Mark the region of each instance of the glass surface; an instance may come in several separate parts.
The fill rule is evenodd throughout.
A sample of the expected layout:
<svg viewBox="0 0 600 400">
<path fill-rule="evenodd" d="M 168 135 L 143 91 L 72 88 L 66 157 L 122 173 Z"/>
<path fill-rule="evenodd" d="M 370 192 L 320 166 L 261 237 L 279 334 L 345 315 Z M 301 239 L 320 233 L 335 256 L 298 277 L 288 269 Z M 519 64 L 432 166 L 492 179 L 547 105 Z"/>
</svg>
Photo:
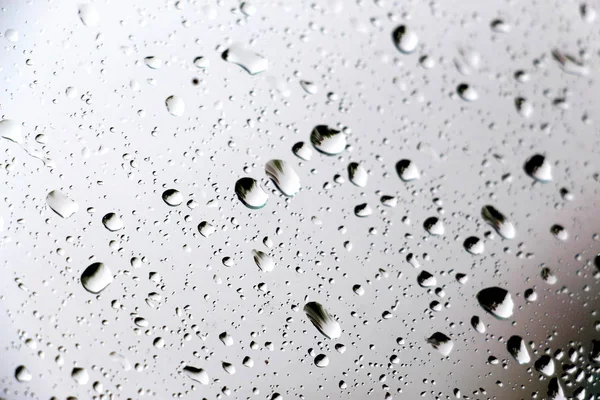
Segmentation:
<svg viewBox="0 0 600 400">
<path fill-rule="evenodd" d="M 0 399 L 455 399 L 596 399 L 600 392 L 599 137 L 595 113 L 600 109 L 598 78 L 600 32 L 596 2 L 324 0 L 239 1 L 29 1 L 3 0 L 0 15 L 0 175 L 2 191 L 0 206 L 0 349 Z"/>
</svg>

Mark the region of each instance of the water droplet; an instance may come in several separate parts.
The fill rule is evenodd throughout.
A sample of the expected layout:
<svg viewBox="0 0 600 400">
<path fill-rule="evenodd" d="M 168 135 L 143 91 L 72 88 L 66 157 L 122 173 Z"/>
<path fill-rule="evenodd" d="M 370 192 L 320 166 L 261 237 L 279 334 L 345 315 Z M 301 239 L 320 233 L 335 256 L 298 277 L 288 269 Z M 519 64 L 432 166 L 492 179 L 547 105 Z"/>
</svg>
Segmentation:
<svg viewBox="0 0 600 400">
<path fill-rule="evenodd" d="M 315 301 L 305 303 L 304 311 L 309 319 L 322 335 L 329 339 L 336 339 L 340 337 L 342 332 L 340 325 L 321 304 Z"/>
<path fill-rule="evenodd" d="M 357 217 L 367 217 L 371 215 L 373 211 L 371 207 L 366 203 L 365 203 L 357 205 L 354 209 L 354 212 Z"/>
<path fill-rule="evenodd" d="M 242 203 L 247 207 L 251 209 L 259 209 L 265 206 L 269 196 L 255 179 L 249 177 L 245 177 L 238 180 L 235 185 L 235 192 Z"/>
<path fill-rule="evenodd" d="M 252 250 L 252 253 L 254 261 L 260 270 L 264 272 L 270 272 L 274 270 L 275 264 L 271 256 L 266 253 L 259 250 Z"/>
<path fill-rule="evenodd" d="M 542 355 L 535 363 L 534 365 L 536 370 L 547 376 L 550 376 L 554 374 L 555 370 L 555 365 L 553 359 L 548 355 Z"/>
<path fill-rule="evenodd" d="M 19 365 L 15 370 L 15 379 L 19 382 L 28 382 L 32 380 L 32 375 L 24 365 Z"/>
<path fill-rule="evenodd" d="M 208 237 L 214 233 L 216 229 L 215 229 L 214 225 L 213 225 L 206 221 L 202 221 L 198 226 L 198 230 L 200 234 L 204 237 Z"/>
<path fill-rule="evenodd" d="M 435 277 L 432 274 L 427 271 L 423 270 L 424 271 L 421 271 L 417 277 L 417 281 L 420 286 L 425 288 L 430 287 L 436 286 L 437 285 L 437 281 Z"/>
<path fill-rule="evenodd" d="M 222 362 L 222 367 L 227 373 L 231 375 L 235 374 L 236 370 L 233 364 L 232 364 L 228 362 Z"/>
<path fill-rule="evenodd" d="M 530 356 L 526 345 L 524 340 L 520 336 L 514 335 L 507 342 L 507 351 L 511 354 L 518 364 L 525 364 L 530 362 Z"/>
<path fill-rule="evenodd" d="M 538 181 L 543 182 L 550 182 L 552 179 L 552 168 L 550 163 L 546 159 L 546 157 L 540 154 L 535 154 L 526 161 L 524 165 L 524 169 L 527 174 L 531 177 Z"/>
<path fill-rule="evenodd" d="M 22 128 L 20 123 L 16 121 L 8 119 L 3 119 L 0 123 L 0 137 L 21 144 L 22 142 Z"/>
<path fill-rule="evenodd" d="M 14 29 L 7 29 L 4 34 L 5 37 L 9 42 L 14 43 L 18 42 L 19 38 L 19 34 L 18 30 Z"/>
<path fill-rule="evenodd" d="M 209 377 L 205 370 L 201 368 L 197 368 L 189 365 L 182 368 L 185 375 L 194 381 L 200 383 L 204 385 L 208 385 L 209 383 Z"/>
<path fill-rule="evenodd" d="M 562 52 L 558 50 L 553 50 L 552 54 L 554 59 L 559 63 L 559 65 L 563 72 L 573 75 L 582 76 L 588 76 L 590 73 L 590 68 L 581 61 L 572 56 Z"/>
<path fill-rule="evenodd" d="M 178 190 L 174 189 L 169 189 L 165 191 L 164 191 L 162 195 L 162 198 L 164 202 L 168 205 L 173 207 L 178 206 L 183 202 L 183 196 Z"/>
<path fill-rule="evenodd" d="M 312 131 L 310 138 L 312 145 L 321 152 L 328 155 L 336 155 L 345 150 L 346 144 L 346 135 L 325 125 L 317 125 Z"/>
<path fill-rule="evenodd" d="M 79 17 L 84 25 L 90 27 L 96 27 L 99 22 L 99 14 L 97 10 L 95 5 L 91 4 L 80 4 L 78 12 Z"/>
<path fill-rule="evenodd" d="M 550 231 L 555 237 L 556 238 L 561 241 L 565 241 L 568 240 L 569 235 L 567 230 L 562 226 L 558 224 L 554 224 L 551 228 Z"/>
<path fill-rule="evenodd" d="M 471 319 L 471 324 L 473 328 L 476 331 L 481 334 L 483 334 L 487 331 L 485 325 L 478 316 L 473 316 Z"/>
<path fill-rule="evenodd" d="M 300 181 L 299 177 L 291 165 L 284 161 L 275 159 L 268 162 L 265 167 L 265 172 L 271 179 L 282 193 L 287 196 L 294 196 L 300 189 Z"/>
<path fill-rule="evenodd" d="M 292 151 L 296 156 L 305 161 L 307 161 L 311 160 L 313 154 L 313 150 L 310 146 L 303 142 L 298 142 L 292 147 Z"/>
<path fill-rule="evenodd" d="M 349 180 L 355 185 L 359 187 L 366 187 L 368 179 L 368 174 L 366 169 L 356 162 L 353 162 L 349 164 L 348 168 Z"/>
<path fill-rule="evenodd" d="M 482 208 L 481 214 L 486 223 L 493 227 L 499 235 L 506 239 L 513 239 L 516 235 L 516 231 L 514 226 L 512 222 L 506 218 L 503 214 L 494 207 L 490 205 L 487 205 Z"/>
<path fill-rule="evenodd" d="M 458 85 L 457 90 L 458 95 L 464 100 L 470 102 L 475 101 L 477 100 L 479 96 L 477 92 L 471 85 L 465 83 L 461 83 L 463 84 Z"/>
<path fill-rule="evenodd" d="M 158 57 L 154 56 L 149 56 L 144 58 L 144 62 L 149 68 L 154 69 L 159 69 L 162 67 L 163 63 L 162 59 Z"/>
<path fill-rule="evenodd" d="M 515 99 L 515 106 L 519 115 L 520 115 L 525 118 L 529 118 L 533 113 L 534 109 L 532 103 L 526 99 L 522 97 L 519 97 Z"/>
<path fill-rule="evenodd" d="M 184 114 L 185 108 L 185 104 L 182 98 L 178 97 L 179 96 L 172 95 L 167 98 L 165 102 L 168 111 L 171 115 L 176 116 L 181 116 Z"/>
<path fill-rule="evenodd" d="M 490 287 L 482 290 L 477 294 L 477 298 L 480 305 L 487 312 L 499 319 L 505 319 L 510 318 L 513 314 L 514 305 L 511 294 L 507 290 L 497 287 Z"/>
<path fill-rule="evenodd" d="M 404 182 L 408 182 L 414 180 L 420 179 L 420 173 L 418 168 L 415 163 L 407 159 L 403 159 L 398 161 L 396 165 L 396 170 L 398 175 Z"/>
<path fill-rule="evenodd" d="M 248 72 L 249 74 L 254 75 L 264 71 L 268 69 L 268 60 L 264 57 L 252 51 L 247 49 L 242 44 L 235 44 L 221 54 L 224 60 L 238 65 Z"/>
<path fill-rule="evenodd" d="M 72 369 L 71 376 L 75 381 L 77 383 L 80 385 L 84 385 L 88 383 L 89 381 L 89 374 L 85 368 L 82 368 L 76 367 Z"/>
<path fill-rule="evenodd" d="M 430 234 L 436 236 L 440 236 L 444 234 L 445 230 L 444 224 L 443 224 L 442 220 L 434 216 L 425 220 L 424 225 L 424 229 Z"/>
<path fill-rule="evenodd" d="M 300 84 L 303 90 L 308 94 L 314 94 L 318 93 L 318 86 L 313 82 L 304 80 L 300 80 Z"/>
<path fill-rule="evenodd" d="M 317 367 L 322 368 L 327 367 L 329 364 L 329 358 L 324 354 L 319 354 L 314 358 L 314 362 Z"/>
<path fill-rule="evenodd" d="M 57 190 L 53 190 L 48 193 L 46 198 L 46 202 L 49 207 L 57 214 L 63 218 L 68 218 L 72 215 L 78 211 L 79 207 L 77 203 L 69 198 L 64 194 Z"/>
<path fill-rule="evenodd" d="M 472 237 L 468 237 L 464 242 L 463 245 L 466 251 L 474 255 L 479 255 L 483 253 L 485 249 L 485 247 L 484 242 L 479 238 L 474 236 L 470 236 Z"/>
<path fill-rule="evenodd" d="M 226 332 L 224 332 L 219 335 L 219 338 L 225 346 L 232 346 L 234 343 L 233 337 L 229 334 Z"/>
<path fill-rule="evenodd" d="M 427 339 L 427 343 L 430 345 L 444 356 L 448 356 L 451 352 L 453 348 L 454 344 L 452 340 L 448 336 L 440 332 L 436 332 Z"/>
<path fill-rule="evenodd" d="M 80 279 L 83 286 L 87 291 L 94 294 L 98 294 L 102 291 L 112 282 L 113 278 L 112 274 L 109 268 L 104 264 L 100 262 L 97 262 L 92 264 L 85 269 L 81 275 Z"/>
<path fill-rule="evenodd" d="M 405 54 L 409 54 L 415 51 L 419 43 L 419 39 L 417 34 L 413 30 L 409 28 L 405 25 L 400 25 L 393 31 L 392 36 L 393 41 L 397 49 L 401 52 Z"/>
<path fill-rule="evenodd" d="M 102 222 L 106 229 L 107 229 L 112 232 L 118 231 L 122 229 L 124 227 L 124 223 L 122 219 L 116 214 L 111 212 L 107 214 L 102 218 Z"/>
</svg>

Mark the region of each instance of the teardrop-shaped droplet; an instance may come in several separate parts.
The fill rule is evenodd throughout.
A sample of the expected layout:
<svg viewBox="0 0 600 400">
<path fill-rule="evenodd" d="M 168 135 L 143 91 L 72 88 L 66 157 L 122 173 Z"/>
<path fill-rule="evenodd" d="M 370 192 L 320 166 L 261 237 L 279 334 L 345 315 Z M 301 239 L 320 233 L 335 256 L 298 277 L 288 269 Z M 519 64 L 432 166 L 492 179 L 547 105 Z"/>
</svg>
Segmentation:
<svg viewBox="0 0 600 400">
<path fill-rule="evenodd" d="M 530 356 L 525 342 L 521 336 L 513 335 L 507 342 L 507 350 L 513 357 L 518 364 L 525 364 L 530 362 Z"/>
<path fill-rule="evenodd" d="M 513 315 L 514 303 L 511 295 L 507 290 L 497 287 L 490 287 L 482 290 L 477 294 L 477 298 L 480 305 L 487 312 L 499 319 L 505 319 L 509 318 Z"/>
<path fill-rule="evenodd" d="M 355 185 L 359 187 L 366 187 L 368 179 L 368 174 L 366 169 L 361 165 L 355 162 L 349 163 L 348 170 L 349 180 Z"/>
<path fill-rule="evenodd" d="M 544 375 L 549 376 L 553 375 L 555 371 L 555 365 L 553 360 L 551 356 L 547 355 L 542 355 L 534 364 L 535 368 Z"/>
<path fill-rule="evenodd" d="M 366 203 L 363 203 L 356 206 L 355 205 L 354 211 L 355 215 L 362 218 L 367 217 L 371 215 L 373 211 L 371 207 Z"/>
<path fill-rule="evenodd" d="M 89 374 L 85 368 L 76 367 L 72 369 L 71 376 L 75 381 L 77 383 L 80 385 L 84 385 L 88 383 L 89 381 Z"/>
<path fill-rule="evenodd" d="M 228 362 L 222 362 L 222 367 L 225 371 L 226 372 L 231 375 L 235 374 L 236 370 L 234 365 Z"/>
<path fill-rule="evenodd" d="M 304 311 L 311 322 L 326 338 L 333 339 L 339 338 L 341 335 L 341 329 L 340 325 L 321 304 L 315 301 L 305 303 Z"/>
<path fill-rule="evenodd" d="M 444 356 L 448 356 L 451 352 L 453 348 L 454 344 L 452 340 L 448 336 L 440 332 L 436 332 L 427 339 L 427 343 L 431 345 L 435 349 Z"/>
<path fill-rule="evenodd" d="M 527 174 L 531 177 L 538 181 L 543 182 L 548 182 L 552 181 L 552 167 L 550 163 L 546 160 L 546 157 L 540 154 L 535 154 L 527 160 L 524 165 L 524 169 Z"/>
<path fill-rule="evenodd" d="M 246 48 L 240 44 L 234 44 L 222 53 L 222 57 L 224 60 L 238 65 L 248 72 L 249 74 L 254 75 L 264 71 L 268 69 L 268 60 L 264 57 Z"/>
<path fill-rule="evenodd" d="M 83 286 L 87 291 L 94 294 L 98 294 L 102 291 L 112 282 L 113 278 L 112 274 L 109 268 L 104 264 L 100 262 L 97 262 L 92 264 L 85 269 L 81 275 L 80 279 Z"/>
<path fill-rule="evenodd" d="M 316 94 L 318 91 L 318 86 L 313 82 L 308 81 L 304 80 L 301 80 L 300 83 L 301 86 L 307 94 Z"/>
<path fill-rule="evenodd" d="M 79 207 L 77 203 L 58 190 L 53 190 L 48 193 L 46 198 L 46 202 L 51 209 L 57 214 L 63 218 L 68 218 L 72 215 L 78 211 Z"/>
<path fill-rule="evenodd" d="M 266 253 L 259 250 L 252 250 L 253 259 L 258 267 L 261 271 L 268 272 L 273 271 L 275 264 L 271 256 Z"/>
<path fill-rule="evenodd" d="M 235 187 L 235 192 L 242 203 L 247 207 L 253 209 L 259 209 L 265 206 L 268 199 L 268 195 L 256 180 L 249 177 L 245 177 L 237 180 Z"/>
<path fill-rule="evenodd" d="M 406 159 L 401 159 L 403 160 L 398 161 L 396 165 L 396 170 L 398 175 L 403 181 L 407 182 L 421 178 L 420 177 L 420 173 L 418 168 L 415 163 L 410 160 Z"/>
<path fill-rule="evenodd" d="M 271 179 L 282 193 L 287 196 L 294 196 L 300 189 L 300 178 L 290 164 L 282 160 L 275 159 L 268 162 L 265 167 L 265 172 Z"/>
<path fill-rule="evenodd" d="M 415 51 L 419 43 L 419 39 L 417 34 L 411 29 L 405 25 L 400 25 L 393 31 L 392 36 L 393 41 L 397 49 L 401 52 L 405 54 L 409 54 Z"/>
<path fill-rule="evenodd" d="M 314 358 L 314 362 L 316 366 L 320 368 L 324 368 L 328 366 L 329 364 L 329 358 L 324 354 L 319 354 Z"/>
<path fill-rule="evenodd" d="M 503 214 L 494 207 L 490 205 L 485 205 L 482 209 L 481 213 L 482 217 L 488 224 L 494 228 L 497 233 L 505 239 L 513 239 L 516 235 L 516 231 L 514 226 L 512 222 L 506 218 Z"/>
</svg>

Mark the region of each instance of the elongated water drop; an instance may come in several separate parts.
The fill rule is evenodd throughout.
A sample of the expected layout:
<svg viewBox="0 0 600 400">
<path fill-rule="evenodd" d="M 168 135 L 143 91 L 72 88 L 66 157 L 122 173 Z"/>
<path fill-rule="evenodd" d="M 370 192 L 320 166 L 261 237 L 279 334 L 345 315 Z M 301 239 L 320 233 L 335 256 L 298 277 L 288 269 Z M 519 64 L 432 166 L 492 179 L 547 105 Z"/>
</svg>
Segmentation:
<svg viewBox="0 0 600 400">
<path fill-rule="evenodd" d="M 427 343 L 430 345 L 444 356 L 448 356 L 451 352 L 454 346 L 453 341 L 448 336 L 440 332 L 436 332 L 427 339 Z"/>
<path fill-rule="evenodd" d="M 186 376 L 192 380 L 196 382 L 200 383 L 204 385 L 209 385 L 209 377 L 205 370 L 201 368 L 197 368 L 192 366 L 186 365 L 188 366 L 183 367 L 183 371 Z"/>
<path fill-rule="evenodd" d="M 254 75 L 264 71 L 268 69 L 268 60 L 264 57 L 252 51 L 247 49 L 242 44 L 234 44 L 221 54 L 224 60 L 238 65 L 248 72 L 249 74 Z"/>
<path fill-rule="evenodd" d="M 366 187 L 368 179 L 368 174 L 366 169 L 361 165 L 355 162 L 349 163 L 348 170 L 349 180 L 355 185 L 359 187 Z"/>
<path fill-rule="evenodd" d="M 530 356 L 526 344 L 522 337 L 514 335 L 507 341 L 507 350 L 519 364 L 525 364 L 530 362 Z"/>
<path fill-rule="evenodd" d="M 482 217 L 488 224 L 494 228 L 499 235 L 506 239 L 513 239 L 516 235 L 516 231 L 514 226 L 512 222 L 506 218 L 503 214 L 494 207 L 490 205 L 485 205 L 487 206 L 482 207 L 481 213 Z"/>
<path fill-rule="evenodd" d="M 290 164 L 289 164 L 282 160 L 270 160 L 265 167 L 265 172 L 271 179 L 282 193 L 287 196 L 294 196 L 300 189 L 300 178 Z"/>
<path fill-rule="evenodd" d="M 329 339 L 335 339 L 341 337 L 341 329 L 340 325 L 321 304 L 315 301 L 305 303 L 304 311 L 308 318 L 319 332 Z"/>
</svg>

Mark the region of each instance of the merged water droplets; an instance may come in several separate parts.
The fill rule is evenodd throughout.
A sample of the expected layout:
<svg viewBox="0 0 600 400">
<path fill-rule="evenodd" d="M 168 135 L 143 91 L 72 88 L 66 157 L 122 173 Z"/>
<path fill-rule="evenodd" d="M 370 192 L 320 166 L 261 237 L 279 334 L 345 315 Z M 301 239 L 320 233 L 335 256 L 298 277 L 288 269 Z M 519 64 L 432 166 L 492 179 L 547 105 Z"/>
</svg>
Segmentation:
<svg viewBox="0 0 600 400">
<path fill-rule="evenodd" d="M 235 185 L 235 192 L 242 203 L 249 208 L 254 209 L 259 209 L 265 206 L 269 196 L 255 179 L 249 177 L 245 177 L 238 180 Z"/>
<path fill-rule="evenodd" d="M 329 339 L 336 339 L 340 337 L 342 331 L 340 325 L 321 304 L 315 301 L 305 303 L 304 311 L 309 320 L 322 335 Z"/>
<path fill-rule="evenodd" d="M 221 54 L 224 60 L 238 65 L 248 72 L 249 74 L 254 75 L 267 70 L 269 65 L 268 60 L 264 57 L 246 48 L 240 44 L 234 44 Z"/>
<path fill-rule="evenodd" d="M 68 197 L 63 193 L 57 190 L 52 190 L 47 194 L 46 198 L 46 202 L 49 207 L 57 214 L 63 218 L 69 218 L 79 210 L 79 205 L 74 201 Z"/>
</svg>

